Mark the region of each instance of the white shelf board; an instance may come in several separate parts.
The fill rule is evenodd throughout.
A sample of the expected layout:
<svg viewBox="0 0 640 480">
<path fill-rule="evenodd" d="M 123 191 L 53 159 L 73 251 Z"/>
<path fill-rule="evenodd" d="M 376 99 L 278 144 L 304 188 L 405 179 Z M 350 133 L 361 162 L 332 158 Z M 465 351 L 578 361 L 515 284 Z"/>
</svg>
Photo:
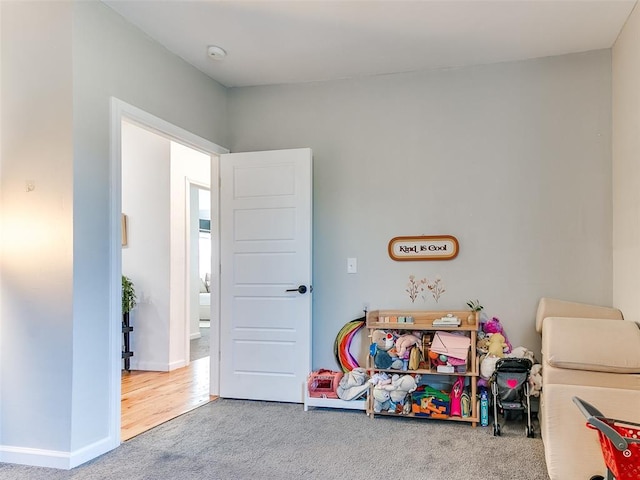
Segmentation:
<svg viewBox="0 0 640 480">
<path fill-rule="evenodd" d="M 319 407 L 343 409 L 361 410 L 365 412 L 366 408 L 365 399 L 358 400 L 346 401 L 341 399 L 321 398 L 309 397 L 307 389 L 305 385 L 304 406 L 304 411 L 308 411 L 308 407 Z"/>
</svg>

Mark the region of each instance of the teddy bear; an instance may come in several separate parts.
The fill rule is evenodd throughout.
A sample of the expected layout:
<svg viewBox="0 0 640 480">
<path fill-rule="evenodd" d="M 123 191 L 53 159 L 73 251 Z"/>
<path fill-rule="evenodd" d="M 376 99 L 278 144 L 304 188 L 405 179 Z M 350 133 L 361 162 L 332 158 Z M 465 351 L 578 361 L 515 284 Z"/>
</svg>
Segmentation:
<svg viewBox="0 0 640 480">
<path fill-rule="evenodd" d="M 486 336 L 477 340 L 476 346 L 478 353 L 483 354 L 489 353 L 488 352 L 489 342 L 489 338 L 490 337 Z"/>
<path fill-rule="evenodd" d="M 376 344 L 378 349 L 386 351 L 390 350 L 394 344 L 394 337 L 392 333 L 381 330 L 374 330 L 371 335 L 372 340 L 372 344 Z"/>
<path fill-rule="evenodd" d="M 539 396 L 542 389 L 542 364 L 534 364 L 531 369 L 528 381 L 530 386 L 530 395 L 535 397 Z"/>
<path fill-rule="evenodd" d="M 373 358 L 374 364 L 376 368 L 385 369 L 402 369 L 403 364 L 402 360 L 397 357 L 394 346 L 395 342 L 395 337 L 391 332 L 387 332 L 383 330 L 374 330 L 371 335 L 372 341 L 370 348 L 370 354 Z"/>
<path fill-rule="evenodd" d="M 415 378 L 411 375 L 402 375 L 394 374 L 391 378 L 391 386 L 393 389 L 389 390 L 390 394 L 390 400 L 396 404 L 403 404 L 407 394 L 414 392 L 417 388 L 417 384 Z"/>
<path fill-rule="evenodd" d="M 398 357 L 401 358 L 408 358 L 408 350 L 415 345 L 420 345 L 422 340 L 415 335 L 411 334 L 404 334 L 399 336 L 396 340 L 395 345 Z"/>
<path fill-rule="evenodd" d="M 388 411 L 390 407 L 391 409 L 390 393 L 389 391 L 377 386 L 373 388 L 373 395 L 374 403 L 373 408 L 375 413 L 379 413 L 384 410 L 384 411 Z"/>
<path fill-rule="evenodd" d="M 494 333 L 489 339 L 488 354 L 500 358 L 504 357 L 504 351 L 508 346 L 503 335 L 499 333 Z"/>
</svg>

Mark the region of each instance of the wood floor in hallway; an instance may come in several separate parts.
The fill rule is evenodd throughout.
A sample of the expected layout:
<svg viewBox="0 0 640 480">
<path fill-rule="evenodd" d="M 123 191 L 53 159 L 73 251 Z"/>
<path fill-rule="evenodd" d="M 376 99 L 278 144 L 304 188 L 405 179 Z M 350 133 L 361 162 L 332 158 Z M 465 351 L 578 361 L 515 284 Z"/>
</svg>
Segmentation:
<svg viewBox="0 0 640 480">
<path fill-rule="evenodd" d="M 209 356 L 191 362 L 189 366 L 169 372 L 160 372 L 140 371 L 122 372 L 121 429 L 121 440 L 124 441 L 213 400 L 218 397 L 209 395 Z"/>
</svg>

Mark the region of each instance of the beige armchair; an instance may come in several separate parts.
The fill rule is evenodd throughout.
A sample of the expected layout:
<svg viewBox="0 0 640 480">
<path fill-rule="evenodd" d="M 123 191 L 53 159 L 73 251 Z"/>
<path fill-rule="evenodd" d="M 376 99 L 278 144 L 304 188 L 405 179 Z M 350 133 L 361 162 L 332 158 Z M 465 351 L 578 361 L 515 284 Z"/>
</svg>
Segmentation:
<svg viewBox="0 0 640 480">
<path fill-rule="evenodd" d="M 603 474 L 606 470 L 596 432 L 585 427 L 585 419 L 572 401 L 572 396 L 577 396 L 598 408 L 607 417 L 640 422 L 640 329 L 636 323 L 624 319 L 622 313 L 617 309 L 546 298 L 542 298 L 539 303 L 536 319 L 536 330 L 542 334 L 542 366 L 543 386 L 539 416 L 548 472 L 551 480 L 573 480 Z"/>
</svg>

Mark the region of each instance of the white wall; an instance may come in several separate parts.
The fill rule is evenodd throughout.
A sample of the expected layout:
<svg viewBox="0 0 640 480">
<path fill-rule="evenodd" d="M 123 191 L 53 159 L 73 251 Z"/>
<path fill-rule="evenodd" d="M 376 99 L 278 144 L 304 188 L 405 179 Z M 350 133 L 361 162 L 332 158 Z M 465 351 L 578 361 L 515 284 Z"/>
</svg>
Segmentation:
<svg viewBox="0 0 640 480">
<path fill-rule="evenodd" d="M 110 386 L 118 383 L 119 373 L 112 368 L 112 359 L 121 345 L 110 344 L 111 321 L 119 316 L 119 291 L 109 284 L 111 264 L 120 264 L 120 250 L 109 242 L 116 234 L 109 229 L 113 210 L 119 209 L 120 201 L 111 203 L 110 162 L 110 102 L 112 95 L 206 139 L 222 145 L 227 144 L 226 89 L 169 52 L 99 2 L 2 2 L 2 161 L 1 208 L 6 214 L 3 218 L 0 371 L 2 397 L 0 460 L 70 467 L 119 445 L 118 417 L 119 405 L 110 394 Z M 35 180 L 36 189 L 27 195 L 24 181 Z M 21 369 L 15 369 L 15 358 L 21 358 Z M 8 129 L 6 119 L 13 120 Z"/>
<path fill-rule="evenodd" d="M 640 10 L 637 4 L 613 48 L 613 298 L 615 306 L 621 309 L 627 320 L 640 321 L 640 304 L 637 299 L 640 288 L 640 100 Z"/>
<path fill-rule="evenodd" d="M 533 328 L 537 301 L 544 295 L 603 304 L 612 302 L 611 203 L 611 59 L 609 50 L 528 61 L 320 83 L 230 89 L 229 101 L 231 148 L 235 152 L 311 146 L 314 154 L 314 288 L 313 367 L 336 367 L 333 352 L 334 337 L 345 322 L 360 316 L 365 302 L 372 308 L 461 309 L 469 299 L 480 299 L 489 315 L 501 318 L 511 342 L 539 351 L 539 337 Z M 387 255 L 387 242 L 396 235 L 453 234 L 461 244 L 458 258 L 444 262 L 393 262 Z M 405 291 L 409 274 L 432 280 L 439 275 L 447 290 L 437 304 L 431 296 L 412 304 Z M 348 256 L 358 259 L 358 273 L 349 275 L 345 270 Z"/>
<path fill-rule="evenodd" d="M 0 317 L 0 390 L 2 398 L 0 417 L 0 461 L 22 460 L 37 463 L 39 452 L 70 452 L 72 423 L 73 283 L 72 270 L 73 227 L 72 40 L 71 5 L 63 2 L 31 3 L 0 2 L 2 14 L 2 96 L 1 165 L 0 204 L 3 212 L 0 254 L 2 283 Z M 27 182 L 36 188 L 27 192 Z"/>
<path fill-rule="evenodd" d="M 170 167 L 171 159 L 170 140 L 135 125 L 123 121 L 122 130 L 122 212 L 128 216 L 128 245 L 122 249 L 122 272 L 134 282 L 139 304 L 131 313 L 131 320 L 134 330 L 131 337 L 131 344 L 134 355 L 131 359 L 131 368 L 135 370 L 169 371 L 170 289 L 170 261 L 169 257 L 170 235 Z"/>
<path fill-rule="evenodd" d="M 185 317 L 186 308 L 190 297 L 188 293 L 193 288 L 199 288 L 198 284 L 192 286 L 189 278 L 190 264 L 189 250 L 186 246 L 189 240 L 189 216 L 190 184 L 194 183 L 208 188 L 210 184 L 210 156 L 171 141 L 171 184 L 170 189 L 171 206 L 170 210 L 171 220 L 170 253 L 171 272 L 170 289 L 170 296 L 171 300 L 170 311 L 171 324 L 170 329 L 170 369 L 175 369 L 188 364 L 187 354 L 189 350 L 190 330 L 187 325 L 189 317 Z"/>
<path fill-rule="evenodd" d="M 186 303 L 189 302 L 188 318 L 195 317 L 195 326 L 198 331 L 198 307 L 192 303 L 193 298 L 198 302 L 198 260 L 191 258 L 191 251 L 197 254 L 198 238 L 198 193 L 192 194 L 191 185 L 210 187 L 210 156 L 171 141 L 159 135 L 124 121 L 122 131 L 122 211 L 129 216 L 128 245 L 122 250 L 122 271 L 134 281 L 139 301 L 138 307 L 132 312 L 133 333 L 131 343 L 134 354 L 130 362 L 132 370 L 169 371 L 186 365 L 188 357 L 188 342 L 194 326 L 189 319 L 188 339 L 185 321 Z M 193 270 L 195 276 L 187 285 L 187 274 Z M 187 222 L 188 215 L 195 220 Z"/>
</svg>

